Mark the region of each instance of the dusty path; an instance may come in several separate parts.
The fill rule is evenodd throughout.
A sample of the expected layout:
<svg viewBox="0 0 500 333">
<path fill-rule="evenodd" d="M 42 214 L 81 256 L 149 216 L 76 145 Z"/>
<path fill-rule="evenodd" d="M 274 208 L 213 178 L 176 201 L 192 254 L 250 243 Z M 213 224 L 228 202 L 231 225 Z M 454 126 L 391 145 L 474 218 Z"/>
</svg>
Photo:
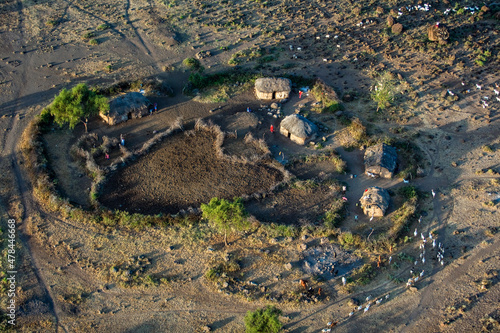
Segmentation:
<svg viewBox="0 0 500 333">
<path fill-rule="evenodd" d="M 36 242 L 30 240 L 26 233 L 26 229 L 27 225 L 26 221 L 28 216 L 35 214 L 37 210 L 28 185 L 22 174 L 17 156 L 17 145 L 24 129 L 19 119 L 19 116 L 11 117 L 10 130 L 6 137 L 1 151 L 4 158 L 11 161 L 12 170 L 17 188 L 15 190 L 19 195 L 22 205 L 24 208 L 22 220 L 19 224 L 19 231 L 18 236 L 30 259 L 32 264 L 32 269 L 42 293 L 45 297 L 44 301 L 48 306 L 50 311 L 54 317 L 56 332 L 60 329 L 65 332 L 68 332 L 61 323 L 59 319 L 61 312 L 54 301 L 54 296 L 51 292 L 45 279 L 41 272 L 38 254 L 40 250 Z M 32 56 L 28 54 L 22 66 L 22 70 L 18 77 L 16 93 L 13 100 L 19 102 L 29 89 L 29 72 Z M 18 30 L 21 35 L 20 44 L 24 43 L 23 36 L 24 26 L 22 26 L 23 18 L 23 6 L 22 1 L 18 1 L 18 12 L 20 24 Z M 18 115 L 23 111 L 17 107 L 12 113 Z"/>
</svg>

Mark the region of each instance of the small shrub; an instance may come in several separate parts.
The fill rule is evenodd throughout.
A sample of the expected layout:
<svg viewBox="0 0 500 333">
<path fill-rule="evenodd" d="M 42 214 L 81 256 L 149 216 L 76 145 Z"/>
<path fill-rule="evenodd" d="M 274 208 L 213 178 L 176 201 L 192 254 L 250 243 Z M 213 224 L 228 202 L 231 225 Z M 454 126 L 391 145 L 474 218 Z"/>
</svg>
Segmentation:
<svg viewBox="0 0 500 333">
<path fill-rule="evenodd" d="M 59 22 L 58 20 L 48 20 L 46 23 L 46 25 L 53 27 L 57 26 Z"/>
<path fill-rule="evenodd" d="M 408 200 L 417 197 L 417 189 L 413 186 L 405 186 L 398 189 L 398 193 L 406 199 Z"/>
<path fill-rule="evenodd" d="M 87 32 L 81 37 L 85 40 L 88 40 L 94 37 L 95 37 L 95 33 L 93 32 Z"/>
<path fill-rule="evenodd" d="M 282 324 L 279 319 L 279 315 L 281 314 L 281 310 L 278 309 L 273 306 L 266 306 L 265 308 L 254 311 L 248 311 L 246 315 L 244 320 L 247 333 L 275 333 L 279 332 L 282 328 Z"/>
<path fill-rule="evenodd" d="M 363 241 L 359 235 L 353 234 L 350 232 L 343 232 L 345 233 L 341 233 L 338 237 L 339 242 L 344 248 L 359 247 L 363 245 Z"/>
<path fill-rule="evenodd" d="M 484 152 L 488 153 L 492 153 L 494 152 L 491 146 L 487 145 L 485 145 L 481 147 Z"/>
<path fill-rule="evenodd" d="M 183 60 L 183 65 L 187 67 L 189 69 L 195 71 L 199 70 L 202 68 L 201 64 L 199 60 L 195 58 L 187 58 Z"/>
<path fill-rule="evenodd" d="M 107 24 L 102 24 L 98 26 L 97 29 L 97 30 L 102 31 L 109 29 L 111 27 Z"/>
<path fill-rule="evenodd" d="M 94 46 L 99 44 L 98 40 L 96 39 L 91 39 L 90 41 L 89 39 L 89 44 Z"/>
<path fill-rule="evenodd" d="M 390 106 L 394 102 L 396 95 L 396 90 L 394 80 L 392 73 L 385 71 L 377 78 L 371 94 L 371 98 L 377 103 L 377 111 L 380 109 L 384 109 Z"/>
<path fill-rule="evenodd" d="M 353 270 L 352 276 L 352 280 L 358 285 L 365 285 L 369 283 L 376 275 L 376 272 L 371 264 L 364 264 L 363 266 L 358 269 Z"/>
</svg>

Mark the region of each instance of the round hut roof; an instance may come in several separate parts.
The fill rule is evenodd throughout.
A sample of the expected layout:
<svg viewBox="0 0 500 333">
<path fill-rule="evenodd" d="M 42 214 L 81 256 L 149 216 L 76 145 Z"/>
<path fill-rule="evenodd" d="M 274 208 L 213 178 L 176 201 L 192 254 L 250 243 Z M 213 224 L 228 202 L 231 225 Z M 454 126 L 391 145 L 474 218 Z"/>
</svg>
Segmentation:
<svg viewBox="0 0 500 333">
<path fill-rule="evenodd" d="M 141 109 L 139 108 L 147 107 L 150 103 L 148 99 L 142 94 L 138 92 L 132 92 L 119 96 L 110 101 L 110 113 L 122 114 L 127 112 L 130 110 Z"/>
<path fill-rule="evenodd" d="M 301 138 L 307 138 L 311 136 L 318 131 L 318 127 L 313 123 L 304 117 L 296 114 L 292 114 L 284 118 L 281 122 L 280 126 L 282 127 L 295 136 Z"/>
<path fill-rule="evenodd" d="M 369 188 L 364 191 L 362 198 L 361 196 L 360 203 L 364 206 L 375 205 L 384 210 L 388 207 L 390 201 L 390 197 L 389 193 L 386 189 L 374 186 Z"/>
<path fill-rule="evenodd" d="M 256 80 L 255 85 L 256 90 L 260 92 L 272 93 L 277 91 L 282 92 L 286 91 L 287 92 L 291 92 L 291 80 L 286 78 L 260 78 Z"/>
</svg>

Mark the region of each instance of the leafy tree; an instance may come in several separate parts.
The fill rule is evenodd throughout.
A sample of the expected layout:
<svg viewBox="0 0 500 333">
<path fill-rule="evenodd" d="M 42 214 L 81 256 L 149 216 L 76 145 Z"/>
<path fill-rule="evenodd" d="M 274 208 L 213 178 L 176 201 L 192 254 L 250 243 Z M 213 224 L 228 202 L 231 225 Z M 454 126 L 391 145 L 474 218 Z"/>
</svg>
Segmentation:
<svg viewBox="0 0 500 333">
<path fill-rule="evenodd" d="M 267 305 L 265 308 L 254 311 L 248 311 L 246 315 L 244 320 L 247 333 L 275 333 L 279 332 L 282 328 L 282 324 L 279 320 L 279 316 L 282 311 L 272 306 Z"/>
<path fill-rule="evenodd" d="M 240 231 L 246 230 L 251 226 L 247 218 L 248 214 L 245 209 L 241 198 L 236 198 L 231 202 L 225 199 L 220 199 L 215 197 L 210 200 L 209 204 L 202 204 L 201 207 L 203 218 L 207 219 L 211 224 L 221 232 L 224 232 L 224 241 L 227 246 L 227 232 Z"/>
<path fill-rule="evenodd" d="M 80 121 L 84 124 L 86 133 L 87 129 L 88 119 L 92 116 L 96 115 L 100 112 L 105 112 L 109 111 L 109 106 L 107 98 L 97 94 L 94 90 L 90 90 L 86 84 L 82 83 L 74 87 L 70 90 L 64 89 L 54 98 L 54 100 L 48 108 L 48 110 L 53 117 L 55 122 L 60 125 L 69 124 L 69 126 L 72 130 Z"/>
</svg>

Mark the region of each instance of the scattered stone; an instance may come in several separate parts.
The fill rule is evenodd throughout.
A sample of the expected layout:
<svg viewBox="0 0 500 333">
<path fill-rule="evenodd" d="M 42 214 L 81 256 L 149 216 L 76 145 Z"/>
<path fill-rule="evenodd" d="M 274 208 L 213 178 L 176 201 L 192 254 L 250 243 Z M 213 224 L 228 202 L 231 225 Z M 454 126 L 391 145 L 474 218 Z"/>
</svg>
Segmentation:
<svg viewBox="0 0 500 333">
<path fill-rule="evenodd" d="M 292 264 L 290 263 L 288 263 L 284 265 L 284 268 L 287 270 L 291 270 L 292 268 Z"/>
<path fill-rule="evenodd" d="M 272 238 L 268 241 L 272 244 L 277 244 L 278 243 L 278 239 L 276 238 Z"/>
<path fill-rule="evenodd" d="M 393 34 L 401 34 L 403 30 L 403 25 L 400 23 L 395 23 L 392 27 L 391 29 Z"/>
<path fill-rule="evenodd" d="M 269 106 L 273 109 L 279 109 L 279 107 L 278 103 L 274 102 Z"/>
<path fill-rule="evenodd" d="M 224 281 L 226 282 L 223 282 L 222 286 L 223 288 L 227 288 L 229 286 L 228 282 Z"/>
<path fill-rule="evenodd" d="M 308 239 L 308 235 L 304 235 L 306 234 L 302 235 L 301 239 L 305 241 L 306 240 Z"/>
<path fill-rule="evenodd" d="M 307 244 L 303 243 L 301 243 L 298 245 L 299 249 L 303 251 L 307 249 Z"/>
<path fill-rule="evenodd" d="M 322 245 L 325 244 L 329 243 L 329 239 L 326 237 L 322 237 L 320 241 L 320 242 Z"/>
<path fill-rule="evenodd" d="M 206 325 L 202 327 L 203 332 L 210 332 L 211 330 L 211 328 L 207 325 Z"/>
</svg>

